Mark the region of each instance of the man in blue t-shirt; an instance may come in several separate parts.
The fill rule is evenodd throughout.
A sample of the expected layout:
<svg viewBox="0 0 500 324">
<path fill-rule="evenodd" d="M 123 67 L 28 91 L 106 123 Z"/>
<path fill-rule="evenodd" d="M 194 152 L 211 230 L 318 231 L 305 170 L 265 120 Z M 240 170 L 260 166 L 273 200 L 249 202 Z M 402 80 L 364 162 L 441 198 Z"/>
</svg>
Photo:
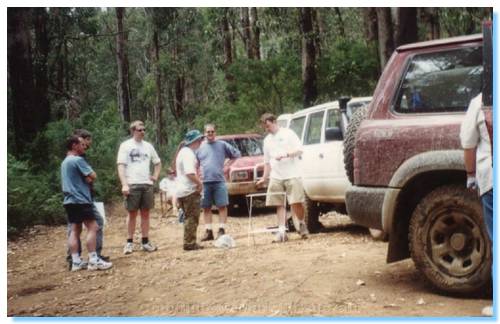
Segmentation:
<svg viewBox="0 0 500 324">
<path fill-rule="evenodd" d="M 82 230 L 82 222 L 87 227 L 87 249 L 89 257 L 88 266 L 88 270 L 104 270 L 112 267 L 112 263 L 103 260 L 96 254 L 96 234 L 98 227 L 95 218 L 93 207 L 90 185 L 96 178 L 96 174 L 90 166 L 81 155 L 85 152 L 86 146 L 84 140 L 80 137 L 73 135 L 68 138 L 66 144 L 68 150 L 67 155 L 61 165 L 61 173 L 62 189 L 64 197 L 63 204 L 67 214 L 68 223 L 71 223 L 71 232 L 67 242 L 71 252 L 72 262 L 71 271 L 76 271 L 84 269 L 86 264 L 81 258 L 78 250 L 79 246 L 80 235 Z"/>
<path fill-rule="evenodd" d="M 227 221 L 227 216 L 228 194 L 223 171 L 224 162 L 226 158 L 232 159 L 240 157 L 241 153 L 227 142 L 215 139 L 216 133 L 215 124 L 206 124 L 204 128 L 206 140 L 197 151 L 196 155 L 200 163 L 203 180 L 203 197 L 201 201 L 201 207 L 203 208 L 205 225 L 206 228 L 205 233 L 201 241 L 208 241 L 214 239 L 212 228 L 212 214 L 211 209 L 213 204 L 217 207 L 219 212 L 219 225 L 218 236 L 225 235 L 225 225 Z"/>
</svg>

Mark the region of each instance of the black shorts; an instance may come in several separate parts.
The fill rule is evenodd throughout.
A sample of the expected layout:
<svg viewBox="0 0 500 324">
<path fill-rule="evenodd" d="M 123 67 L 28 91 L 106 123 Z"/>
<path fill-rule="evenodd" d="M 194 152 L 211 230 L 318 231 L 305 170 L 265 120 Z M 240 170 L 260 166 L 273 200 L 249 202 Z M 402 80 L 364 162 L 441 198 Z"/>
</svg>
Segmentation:
<svg viewBox="0 0 500 324">
<path fill-rule="evenodd" d="M 92 204 L 65 204 L 64 206 L 67 214 L 67 218 L 69 223 L 73 223 L 80 224 L 85 220 L 95 220 L 94 208 Z"/>
</svg>

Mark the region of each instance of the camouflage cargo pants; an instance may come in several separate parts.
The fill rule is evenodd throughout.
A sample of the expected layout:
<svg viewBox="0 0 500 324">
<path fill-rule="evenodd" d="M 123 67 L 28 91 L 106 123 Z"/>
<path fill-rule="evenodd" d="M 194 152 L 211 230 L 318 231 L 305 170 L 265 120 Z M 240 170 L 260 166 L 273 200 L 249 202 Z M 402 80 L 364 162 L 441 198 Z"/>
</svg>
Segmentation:
<svg viewBox="0 0 500 324">
<path fill-rule="evenodd" d="M 184 247 L 193 247 L 196 243 L 196 239 L 197 229 L 199 221 L 200 211 L 200 193 L 196 192 L 184 197 L 178 199 L 179 206 L 184 210 L 184 214 L 185 218 L 184 223 Z"/>
</svg>

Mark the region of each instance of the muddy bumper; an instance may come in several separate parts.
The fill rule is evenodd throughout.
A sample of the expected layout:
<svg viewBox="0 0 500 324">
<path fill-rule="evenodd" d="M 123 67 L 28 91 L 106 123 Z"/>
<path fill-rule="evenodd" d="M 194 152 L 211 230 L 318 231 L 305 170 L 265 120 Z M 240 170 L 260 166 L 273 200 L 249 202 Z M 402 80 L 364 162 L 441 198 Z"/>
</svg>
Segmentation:
<svg viewBox="0 0 500 324">
<path fill-rule="evenodd" d="M 265 192 L 267 188 L 256 187 L 254 182 L 240 182 L 234 183 L 226 182 L 228 193 L 231 196 L 248 195 L 246 194 L 261 192 Z"/>
<path fill-rule="evenodd" d="M 382 210 L 384 199 L 387 189 L 388 188 L 376 188 L 368 187 L 350 186 L 346 192 L 346 206 L 349 217 L 357 224 L 370 228 L 382 229 Z"/>
</svg>

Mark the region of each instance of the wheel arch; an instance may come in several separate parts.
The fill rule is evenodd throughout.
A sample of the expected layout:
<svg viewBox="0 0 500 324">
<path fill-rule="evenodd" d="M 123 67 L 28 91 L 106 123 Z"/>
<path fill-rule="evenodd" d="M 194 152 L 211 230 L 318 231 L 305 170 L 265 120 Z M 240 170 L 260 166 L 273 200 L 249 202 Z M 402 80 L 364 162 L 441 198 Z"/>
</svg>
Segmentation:
<svg viewBox="0 0 500 324">
<path fill-rule="evenodd" d="M 389 233 L 389 245 L 387 257 L 387 262 L 395 262 L 410 257 L 408 245 L 409 223 L 410 218 L 417 204 L 429 193 L 436 188 L 443 185 L 455 183 L 465 183 L 466 175 L 463 160 L 463 151 L 459 150 L 451 150 L 447 151 L 435 151 L 418 154 L 404 162 L 395 173 L 389 184 L 390 188 L 385 195 L 382 211 L 382 224 L 383 230 Z"/>
</svg>

